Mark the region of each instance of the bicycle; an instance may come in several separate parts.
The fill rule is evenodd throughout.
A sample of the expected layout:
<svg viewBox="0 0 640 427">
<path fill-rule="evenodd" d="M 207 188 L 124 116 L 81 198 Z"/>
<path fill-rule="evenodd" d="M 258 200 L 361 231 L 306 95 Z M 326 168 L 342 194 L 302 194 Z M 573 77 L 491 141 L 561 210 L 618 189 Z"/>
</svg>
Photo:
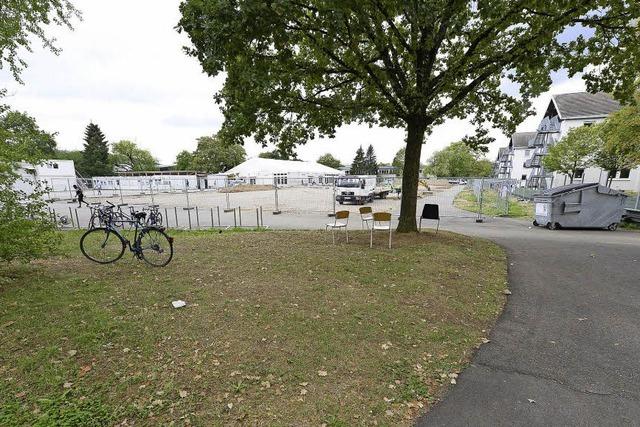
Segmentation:
<svg viewBox="0 0 640 427">
<path fill-rule="evenodd" d="M 148 213 L 146 220 L 146 226 L 156 226 L 160 227 L 163 223 L 163 216 L 159 209 L 159 205 L 149 205 L 149 208 L 143 208 L 143 211 Z"/>
<path fill-rule="evenodd" d="M 166 234 L 163 227 L 148 226 L 143 223 L 146 216 L 146 212 L 133 212 L 131 219 L 125 220 L 110 209 L 106 211 L 111 211 L 111 215 L 105 218 L 105 226 L 91 228 L 80 238 L 80 249 L 84 256 L 90 260 L 100 264 L 109 264 L 121 259 L 127 246 L 137 259 L 142 260 L 154 267 L 162 267 L 167 265 L 173 257 L 173 238 Z M 131 223 L 134 230 L 133 244 L 118 231 L 114 217 L 118 217 L 117 221 L 121 223 Z"/>
</svg>

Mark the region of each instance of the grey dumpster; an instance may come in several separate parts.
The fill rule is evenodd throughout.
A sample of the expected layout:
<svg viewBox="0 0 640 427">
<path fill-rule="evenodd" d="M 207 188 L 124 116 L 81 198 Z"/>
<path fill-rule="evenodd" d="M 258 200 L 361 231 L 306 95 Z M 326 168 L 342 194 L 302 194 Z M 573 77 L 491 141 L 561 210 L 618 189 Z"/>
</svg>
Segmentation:
<svg viewBox="0 0 640 427">
<path fill-rule="evenodd" d="M 621 220 L 623 215 L 626 195 L 596 183 L 581 183 L 552 188 L 534 196 L 535 210 L 535 216 L 534 225 L 545 226 L 550 229 L 555 229 L 560 227 L 575 228 L 607 228 L 614 231 Z"/>
</svg>

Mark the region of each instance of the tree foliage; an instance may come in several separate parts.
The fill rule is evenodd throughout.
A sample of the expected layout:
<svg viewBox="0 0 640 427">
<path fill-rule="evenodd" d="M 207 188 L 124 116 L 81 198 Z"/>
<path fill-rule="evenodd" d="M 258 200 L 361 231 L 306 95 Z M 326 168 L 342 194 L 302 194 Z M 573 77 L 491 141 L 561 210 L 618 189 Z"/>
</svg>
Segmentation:
<svg viewBox="0 0 640 427">
<path fill-rule="evenodd" d="M 7 109 L 0 115 L 0 138 L 15 147 L 21 147 L 20 150 L 23 150 L 25 155 L 30 156 L 36 155 L 40 156 L 52 156 L 55 152 L 56 148 L 55 133 L 50 133 L 40 129 L 34 118 L 23 112 L 14 111 Z"/>
<path fill-rule="evenodd" d="M 362 175 L 366 174 L 365 153 L 361 145 L 356 151 L 356 154 L 350 168 L 350 173 L 354 175 Z"/>
<path fill-rule="evenodd" d="M 112 169 L 110 163 L 108 143 L 103 133 L 97 124 L 91 123 L 85 128 L 84 143 L 84 147 L 81 165 L 81 168 L 88 177 L 99 176 L 106 176 L 112 174 Z"/>
<path fill-rule="evenodd" d="M 546 170 L 562 173 L 568 175 L 572 184 L 577 169 L 585 169 L 593 164 L 595 155 L 601 145 L 601 141 L 597 127 L 593 126 L 583 126 L 572 129 L 559 141 L 554 145 L 550 147 L 548 153 L 543 159 L 543 164 Z"/>
<path fill-rule="evenodd" d="M 341 167 L 342 166 L 340 161 L 331 154 L 330 153 L 326 153 L 318 158 L 317 163 L 324 165 L 331 168 L 337 169 Z"/>
<path fill-rule="evenodd" d="M 404 161 L 406 148 L 401 148 L 396 154 L 393 159 L 392 164 L 396 169 L 396 174 L 398 175 L 402 175 L 404 166 Z"/>
<path fill-rule="evenodd" d="M 392 0 L 345 1 L 341 0 L 209 0 L 185 0 L 180 6 L 182 16 L 178 30 L 187 32 L 193 45 L 185 51 L 198 58 L 205 72 L 212 76 L 226 72 L 225 86 L 214 96 L 226 117 L 221 132 L 231 141 L 241 143 L 245 137 L 253 136 L 258 143 L 274 143 L 284 150 L 318 136 L 333 136 L 337 127 L 353 122 L 405 128 L 407 134 L 399 231 L 417 230 L 415 216 L 420 154 L 425 137 L 437 125 L 450 118 L 470 119 L 479 130 L 465 141 L 473 145 L 487 143 L 487 126 L 495 126 L 509 134 L 531 111 L 531 99 L 549 88 L 551 71 L 566 68 L 570 76 L 583 72 L 590 63 L 599 65 L 583 73 L 589 91 L 608 91 L 624 101 L 631 99 L 630 85 L 640 65 L 640 45 L 637 41 L 640 3 L 626 0 L 466 1 L 435 0 L 408 2 Z"/>
<path fill-rule="evenodd" d="M 365 174 L 370 175 L 377 175 L 378 165 L 377 158 L 373 146 L 370 144 L 367 149 L 365 156 L 364 162 L 365 170 Z"/>
<path fill-rule="evenodd" d="M 187 150 L 183 150 L 177 154 L 176 159 L 176 170 L 193 170 L 193 154 Z"/>
<path fill-rule="evenodd" d="M 226 171 L 245 161 L 246 153 L 243 147 L 239 145 L 229 144 L 224 141 L 216 135 L 204 136 L 197 139 L 197 148 L 193 155 L 192 167 L 198 171 L 212 173 L 217 173 Z"/>
<path fill-rule="evenodd" d="M 149 151 L 138 147 L 134 142 L 126 140 L 122 140 L 112 145 L 112 154 L 111 158 L 113 164 L 131 171 L 148 171 L 157 169 L 158 162 Z"/>
<path fill-rule="evenodd" d="M 54 45 L 55 39 L 47 35 L 45 30 L 52 25 L 65 26 L 71 29 L 74 18 L 80 18 L 80 12 L 67 0 L 3 0 L 0 4 L 0 70 L 7 66 L 17 82 L 21 82 L 20 76 L 21 72 L 27 65 L 25 60 L 19 56 L 25 51 L 32 52 L 31 43 L 37 38 L 45 47 L 57 55 L 61 50 Z"/>
<path fill-rule="evenodd" d="M 258 157 L 267 159 L 284 160 L 297 160 L 297 156 L 295 152 L 289 151 L 285 151 L 283 152 L 276 148 L 276 149 L 269 151 L 263 152 L 258 155 Z"/>
<path fill-rule="evenodd" d="M 493 164 L 488 160 L 481 157 L 481 153 L 473 149 L 463 142 L 459 141 L 451 144 L 444 149 L 436 152 L 430 157 L 424 171 L 425 175 L 432 175 L 440 177 L 487 177 L 492 175 L 493 171 Z"/>
<path fill-rule="evenodd" d="M 52 135 L 40 130 L 37 125 L 4 127 L 6 123 L 13 123 L 4 119 L 12 113 L 6 106 L 0 105 L 0 237 L 0 261 L 4 262 L 16 260 L 27 261 L 44 256 L 54 251 L 59 241 L 55 226 L 46 212 L 45 203 L 41 197 L 45 190 L 37 181 L 22 168 L 23 163 L 35 165 L 41 162 L 46 154 L 40 150 L 49 148 L 49 144 L 42 144 L 44 134 L 48 137 Z"/>
</svg>

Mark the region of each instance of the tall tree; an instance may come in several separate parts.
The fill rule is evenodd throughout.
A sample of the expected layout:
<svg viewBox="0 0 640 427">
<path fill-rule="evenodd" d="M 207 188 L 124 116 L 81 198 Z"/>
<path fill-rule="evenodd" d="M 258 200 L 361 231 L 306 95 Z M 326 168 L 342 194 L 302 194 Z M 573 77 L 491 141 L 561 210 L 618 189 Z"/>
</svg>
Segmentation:
<svg viewBox="0 0 640 427">
<path fill-rule="evenodd" d="M 36 155 L 50 157 L 54 155 L 56 148 L 55 133 L 50 133 L 40 129 L 34 118 L 25 113 L 6 109 L 0 116 L 0 138 L 7 142 L 16 146 L 20 146 L 31 155 Z"/>
<path fill-rule="evenodd" d="M 246 156 L 246 152 L 242 146 L 233 144 L 229 144 L 216 135 L 211 136 L 204 136 L 197 139 L 197 148 L 193 156 L 193 168 L 201 172 L 216 173 L 223 172 L 228 170 L 243 162 Z"/>
<path fill-rule="evenodd" d="M 112 174 L 112 168 L 110 164 L 108 143 L 103 133 L 97 124 L 91 123 L 85 128 L 84 145 L 81 167 L 88 177 L 97 176 L 105 176 Z"/>
<path fill-rule="evenodd" d="M 350 173 L 354 175 L 362 175 L 366 174 L 365 153 L 361 145 L 357 150 L 353 161 L 350 169 Z"/>
<path fill-rule="evenodd" d="M 377 175 L 378 165 L 376 156 L 374 150 L 373 146 L 370 144 L 367 149 L 365 156 L 364 162 L 366 174 L 371 175 Z"/>
<path fill-rule="evenodd" d="M 16 81 L 21 82 L 20 74 L 27 64 L 19 55 L 25 52 L 32 52 L 31 43 L 37 39 L 47 48 L 57 55 L 61 50 L 54 45 L 55 39 L 45 33 L 45 29 L 51 29 L 52 25 L 65 26 L 72 30 L 72 22 L 74 18 L 80 18 L 80 12 L 67 0 L 5 0 L 0 5 L 0 69 L 8 66 Z"/>
<path fill-rule="evenodd" d="M 119 166 L 132 171 L 148 171 L 157 169 L 158 162 L 149 151 L 138 147 L 134 142 L 126 140 L 122 140 L 112 145 L 112 162 L 115 166 Z"/>
<path fill-rule="evenodd" d="M 330 153 L 326 153 L 318 158 L 317 163 L 336 169 L 340 168 L 341 166 L 341 162 L 331 154 Z"/>
<path fill-rule="evenodd" d="M 396 154 L 393 159 L 392 164 L 396 169 L 396 174 L 401 175 L 402 175 L 404 166 L 404 161 L 406 148 L 401 148 Z"/>
<path fill-rule="evenodd" d="M 583 74 L 590 91 L 604 90 L 623 100 L 630 99 L 630 85 L 640 64 L 640 45 L 637 41 L 640 3 L 628 0 L 466 1 L 438 0 L 408 2 L 392 0 L 345 1 L 341 0 L 283 0 L 266 2 L 259 0 L 186 0 L 181 3 L 179 30 L 187 32 L 194 46 L 186 51 L 197 58 L 210 77 L 225 71 L 227 79 L 215 98 L 222 107 L 225 120 L 221 132 L 237 143 L 252 135 L 258 143 L 272 142 L 286 148 L 319 136 L 333 136 L 337 127 L 345 123 L 358 122 L 406 129 L 406 146 L 399 231 L 416 231 L 416 203 L 420 155 L 426 134 L 449 118 L 469 118 L 478 128 L 477 137 L 467 141 L 475 146 L 487 141 L 485 126 L 493 125 L 510 134 L 531 111 L 531 99 L 549 88 L 551 71 L 566 68 L 570 77 L 585 70 L 589 64 L 599 64 Z"/>
<path fill-rule="evenodd" d="M 570 179 L 570 183 L 573 183 L 576 170 L 585 168 L 593 164 L 594 157 L 601 144 L 601 140 L 596 126 L 584 126 L 572 129 L 559 141 L 549 149 L 548 153 L 543 159 L 543 163 L 546 170 L 562 173 L 568 175 Z"/>
<path fill-rule="evenodd" d="M 451 144 L 444 149 L 436 152 L 430 157 L 425 168 L 425 175 L 434 175 L 440 177 L 483 177 L 490 176 L 493 172 L 493 166 L 490 161 L 481 157 L 481 153 L 477 150 L 474 150 L 462 141 L 458 141 Z"/>
<path fill-rule="evenodd" d="M 177 154 L 176 159 L 176 170 L 189 170 L 193 169 L 193 154 L 187 150 L 183 150 Z"/>
</svg>

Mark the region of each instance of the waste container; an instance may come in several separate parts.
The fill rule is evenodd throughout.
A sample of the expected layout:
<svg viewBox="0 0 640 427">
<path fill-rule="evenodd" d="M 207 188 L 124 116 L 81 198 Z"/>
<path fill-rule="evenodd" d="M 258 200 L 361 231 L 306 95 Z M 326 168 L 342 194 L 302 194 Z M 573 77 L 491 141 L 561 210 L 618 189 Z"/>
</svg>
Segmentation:
<svg viewBox="0 0 640 427">
<path fill-rule="evenodd" d="M 534 196 L 535 210 L 535 216 L 534 225 L 545 226 L 550 229 L 554 229 L 562 227 L 571 228 L 607 228 L 614 231 L 623 217 L 626 196 L 622 193 L 596 183 L 581 183 L 552 188 Z"/>
</svg>

